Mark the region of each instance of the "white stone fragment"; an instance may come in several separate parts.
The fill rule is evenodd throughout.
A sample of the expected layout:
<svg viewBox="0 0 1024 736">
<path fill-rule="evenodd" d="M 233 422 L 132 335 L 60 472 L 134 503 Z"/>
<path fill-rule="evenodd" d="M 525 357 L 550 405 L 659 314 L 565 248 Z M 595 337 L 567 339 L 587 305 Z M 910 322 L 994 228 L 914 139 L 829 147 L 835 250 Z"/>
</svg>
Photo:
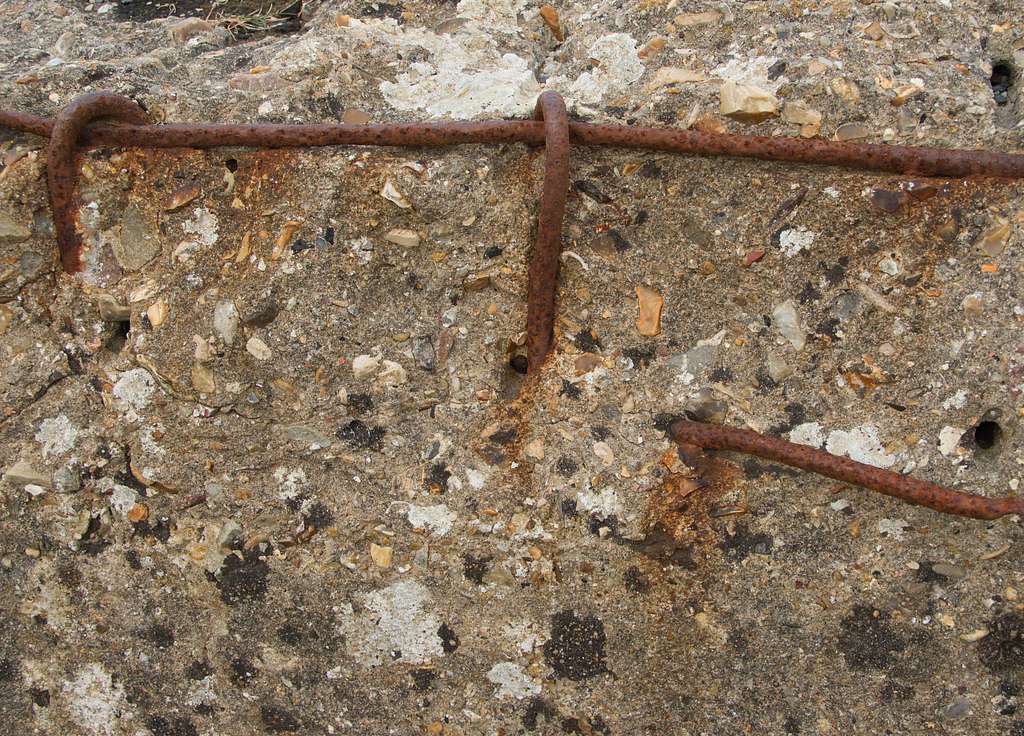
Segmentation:
<svg viewBox="0 0 1024 736">
<path fill-rule="evenodd" d="M 780 103 L 777 97 L 769 91 L 753 85 L 738 83 L 727 79 L 720 88 L 720 110 L 721 114 L 743 120 L 757 120 L 777 115 Z"/>
<path fill-rule="evenodd" d="M 14 486 L 23 486 L 30 484 L 47 488 L 51 486 L 51 480 L 47 475 L 34 469 L 28 462 L 20 461 L 13 464 L 6 469 L 3 475 L 4 480 Z"/>
<path fill-rule="evenodd" d="M 377 382 L 384 386 L 393 387 L 407 383 L 408 379 L 406 371 L 399 363 L 384 359 L 381 370 L 377 377 Z"/>
<path fill-rule="evenodd" d="M 965 429 L 951 426 L 946 426 L 939 432 L 939 450 L 942 455 L 949 457 L 957 454 L 961 439 L 966 431 Z"/>
<path fill-rule="evenodd" d="M 229 301 L 222 301 L 217 304 L 214 310 L 213 317 L 213 328 L 216 335 L 227 345 L 233 345 L 236 336 L 239 323 L 239 316 L 236 308 L 233 302 Z"/>
<path fill-rule="evenodd" d="M 259 360 L 269 360 L 273 354 L 270 348 L 259 338 L 254 336 L 249 338 L 246 344 L 246 351 Z"/>
<path fill-rule="evenodd" d="M 782 336 L 797 350 L 802 350 L 806 343 L 806 335 L 800 325 L 800 319 L 796 309 L 796 303 L 790 299 L 774 307 L 772 314 L 773 324 Z"/>
<path fill-rule="evenodd" d="M 364 354 L 355 357 L 352 362 L 352 368 L 355 379 L 362 379 L 370 377 L 375 374 L 381 363 L 381 355 L 372 355 Z"/>
<path fill-rule="evenodd" d="M 402 247 L 411 248 L 417 247 L 420 242 L 420 236 L 415 230 L 405 229 L 391 229 L 386 236 L 386 240 Z"/>
<path fill-rule="evenodd" d="M 383 187 L 380 192 L 381 196 L 402 209 L 409 209 L 413 206 L 391 179 L 387 179 Z"/>
<path fill-rule="evenodd" d="M 609 445 L 605 441 L 594 442 L 593 449 L 594 453 L 601 459 L 602 463 L 605 467 L 611 466 L 615 461 L 614 453 Z"/>
</svg>

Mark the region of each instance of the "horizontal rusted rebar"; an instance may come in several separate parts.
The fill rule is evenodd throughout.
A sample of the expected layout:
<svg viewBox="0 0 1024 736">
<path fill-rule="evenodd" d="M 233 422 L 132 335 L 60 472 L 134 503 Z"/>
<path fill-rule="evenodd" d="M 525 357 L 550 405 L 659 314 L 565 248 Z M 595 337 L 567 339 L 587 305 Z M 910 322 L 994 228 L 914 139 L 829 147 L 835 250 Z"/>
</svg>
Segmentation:
<svg viewBox="0 0 1024 736">
<path fill-rule="evenodd" d="M 631 148 L 706 156 L 728 156 L 797 163 L 840 166 L 910 175 L 954 177 L 977 176 L 1024 178 L 1024 155 L 989 151 L 855 143 L 786 137 L 772 137 L 706 133 L 699 131 L 568 122 L 570 143 L 576 145 Z M 192 124 L 136 125 L 94 124 L 84 129 L 78 145 L 89 147 L 209 148 L 231 146 L 274 148 L 361 145 L 432 147 L 479 143 L 523 143 L 539 145 L 545 141 L 543 121 L 500 120 L 496 121 L 359 125 L 333 124 Z M 0 110 L 0 127 L 49 137 L 55 122 L 39 116 Z"/>
<path fill-rule="evenodd" d="M 740 452 L 805 470 L 891 496 L 913 504 L 924 506 L 944 513 L 980 519 L 995 519 L 1008 514 L 1024 514 L 1024 498 L 1005 497 L 989 498 L 947 488 L 936 484 L 861 463 L 814 448 L 763 435 L 752 431 L 679 419 L 669 427 L 669 434 L 676 443 L 694 445 L 702 448 Z"/>
</svg>

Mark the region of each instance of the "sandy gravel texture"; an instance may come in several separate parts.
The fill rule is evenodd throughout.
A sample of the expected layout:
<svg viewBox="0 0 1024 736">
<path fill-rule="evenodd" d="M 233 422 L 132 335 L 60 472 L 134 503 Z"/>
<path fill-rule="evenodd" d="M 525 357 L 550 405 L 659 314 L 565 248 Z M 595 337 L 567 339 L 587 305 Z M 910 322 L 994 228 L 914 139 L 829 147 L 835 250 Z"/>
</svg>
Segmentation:
<svg viewBox="0 0 1024 736">
<path fill-rule="evenodd" d="M 543 174 L 543 151 L 519 145 L 416 149 L 194 150 L 101 149 L 82 155 L 79 212 L 85 271 L 61 276 L 47 203 L 45 141 L 0 130 L 0 733 L 99 736 L 240 736 L 244 734 L 1024 734 L 1024 618 L 1021 520 L 963 521 L 745 456 L 715 453 L 688 468 L 664 434 L 668 421 L 684 413 L 773 434 L 989 496 L 1018 492 L 1023 460 L 1024 342 L 1020 339 L 1024 184 L 989 180 L 927 180 L 838 169 L 573 147 L 555 351 L 535 381 L 523 377 L 526 277 Z M 544 88 L 562 92 L 575 119 L 746 133 L 1022 151 L 1024 26 L 1018 2 L 943 2 L 613 0 L 542 7 L 531 0 L 261 3 L 39 2 L 0 3 L 0 107 L 53 115 L 79 93 L 108 89 L 138 100 L 156 121 L 391 121 L 525 117 Z"/>
</svg>

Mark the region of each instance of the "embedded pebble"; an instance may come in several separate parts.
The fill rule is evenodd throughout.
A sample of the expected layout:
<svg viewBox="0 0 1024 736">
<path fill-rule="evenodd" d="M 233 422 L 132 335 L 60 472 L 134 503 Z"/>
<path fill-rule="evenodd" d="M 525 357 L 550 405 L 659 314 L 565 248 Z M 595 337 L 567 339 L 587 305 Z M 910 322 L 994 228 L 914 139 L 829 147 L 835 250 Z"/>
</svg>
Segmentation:
<svg viewBox="0 0 1024 736">
<path fill-rule="evenodd" d="M 646 336 L 655 336 L 659 334 L 661 329 L 661 314 L 664 301 L 662 296 L 655 290 L 639 285 L 636 290 L 639 312 L 636 322 L 637 329 L 640 334 Z"/>
<path fill-rule="evenodd" d="M 420 236 L 415 230 L 405 229 L 393 229 L 387 233 L 386 238 L 388 241 L 403 247 L 412 248 L 417 247 L 420 243 Z"/>
<path fill-rule="evenodd" d="M 214 309 L 213 316 L 213 329 L 218 338 L 226 345 L 231 346 L 234 342 L 240 321 L 238 312 L 233 302 L 229 301 L 223 301 L 218 303 Z"/>
<path fill-rule="evenodd" d="M 374 375 L 380 366 L 382 358 L 379 354 L 375 355 L 364 354 L 355 357 L 352 361 L 352 368 L 353 374 L 356 379 L 361 379 L 368 378 Z"/>
<path fill-rule="evenodd" d="M 409 209 L 413 206 L 397 187 L 391 179 L 387 179 L 379 195 L 402 209 Z"/>
<path fill-rule="evenodd" d="M 744 122 L 758 122 L 778 114 L 779 104 L 778 98 L 770 92 L 754 85 L 739 83 L 732 80 L 726 80 L 722 85 L 720 91 L 720 113 Z"/>
<path fill-rule="evenodd" d="M 12 244 L 21 242 L 28 239 L 31 235 L 31 231 L 17 220 L 7 213 L 0 211 L 0 244 Z"/>
<path fill-rule="evenodd" d="M 791 299 L 775 306 L 772 312 L 773 325 L 786 340 L 797 350 L 802 350 L 806 343 L 806 334 L 800 325 L 800 319 L 796 309 L 796 303 Z"/>
<path fill-rule="evenodd" d="M 258 360 L 269 360 L 273 354 L 271 350 L 264 341 L 254 336 L 249 338 L 246 344 L 246 351 Z"/>
<path fill-rule="evenodd" d="M 407 373 L 403 367 L 398 363 L 390 360 L 384 360 L 380 371 L 377 377 L 377 382 L 382 385 L 386 386 L 393 387 L 407 383 L 408 379 Z"/>
<path fill-rule="evenodd" d="M 27 484 L 31 484 L 45 488 L 51 487 L 51 480 L 48 475 L 35 469 L 28 463 L 20 460 L 4 470 L 3 479 L 14 486 L 23 486 Z"/>
<path fill-rule="evenodd" d="M 960 445 L 961 439 L 967 430 L 952 426 L 946 426 L 939 432 L 939 439 L 938 448 L 941 454 L 948 457 L 959 454 Z"/>
</svg>

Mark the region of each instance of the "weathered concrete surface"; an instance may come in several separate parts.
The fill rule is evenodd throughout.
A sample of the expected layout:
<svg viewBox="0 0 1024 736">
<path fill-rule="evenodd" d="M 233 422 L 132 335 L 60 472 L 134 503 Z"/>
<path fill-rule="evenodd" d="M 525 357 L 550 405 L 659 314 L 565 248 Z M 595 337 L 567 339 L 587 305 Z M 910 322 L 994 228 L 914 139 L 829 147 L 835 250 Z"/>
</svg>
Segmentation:
<svg viewBox="0 0 1024 736">
<path fill-rule="evenodd" d="M 42 141 L 7 136 L 0 190 L 0 536 L 0 732 L 15 734 L 621 734 L 1024 734 L 1020 519 L 987 523 L 950 518 L 740 456 L 715 456 L 695 474 L 681 464 L 662 432 L 667 416 L 689 409 L 721 421 L 811 441 L 874 463 L 993 495 L 1016 492 L 1024 453 L 1018 427 L 1024 387 L 1021 286 L 1022 184 L 918 180 L 829 169 L 574 148 L 556 353 L 533 386 L 521 377 L 526 273 L 544 155 L 521 146 L 417 150 L 242 151 L 96 151 L 83 158 L 81 225 L 89 248 L 82 277 L 60 277 L 46 202 Z M 10 3 L 2 7 L 2 105 L 50 114 L 83 90 L 111 89 L 137 97 L 160 120 L 422 119 L 434 114 L 497 116 L 525 113 L 544 84 L 563 92 L 582 118 L 790 135 L 821 132 L 909 143 L 1020 149 L 1018 86 L 997 106 L 989 80 L 994 62 L 1018 65 L 1024 31 L 1013 3 L 885 3 L 571 4 L 559 6 L 561 46 L 531 3 L 308 3 L 299 32 L 234 39 L 219 25 L 120 21 L 117 3 Z M 722 78 L 776 97 L 779 114 L 751 124 L 718 115 Z M 638 330 L 638 286 L 664 299 L 659 335 Z"/>
</svg>

